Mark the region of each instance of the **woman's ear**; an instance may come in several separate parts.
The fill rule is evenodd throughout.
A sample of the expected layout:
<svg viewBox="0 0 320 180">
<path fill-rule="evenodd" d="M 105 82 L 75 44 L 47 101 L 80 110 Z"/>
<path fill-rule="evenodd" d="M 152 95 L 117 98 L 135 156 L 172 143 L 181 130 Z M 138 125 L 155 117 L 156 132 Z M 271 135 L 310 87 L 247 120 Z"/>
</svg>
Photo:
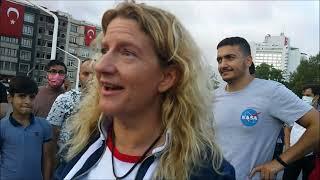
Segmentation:
<svg viewBox="0 0 320 180">
<path fill-rule="evenodd" d="M 159 92 L 162 93 L 173 87 L 177 82 L 178 78 L 178 68 L 177 70 L 176 66 L 169 66 L 168 68 L 167 66 L 163 73 L 163 77 L 159 84 L 158 89 Z"/>
</svg>

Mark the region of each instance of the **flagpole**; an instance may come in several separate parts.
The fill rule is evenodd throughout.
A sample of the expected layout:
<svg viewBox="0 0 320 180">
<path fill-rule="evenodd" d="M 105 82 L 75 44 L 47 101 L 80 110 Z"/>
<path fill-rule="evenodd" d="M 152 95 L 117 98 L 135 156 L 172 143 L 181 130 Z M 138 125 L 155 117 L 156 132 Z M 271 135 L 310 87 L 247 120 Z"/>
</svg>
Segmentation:
<svg viewBox="0 0 320 180">
<path fill-rule="evenodd" d="M 55 60 L 56 58 L 57 41 L 58 29 L 58 18 L 55 14 L 48 10 L 42 7 L 41 6 L 31 2 L 30 0 L 24 0 L 35 6 L 44 11 L 50 15 L 54 18 L 54 23 L 53 36 L 52 43 L 51 56 L 50 60 Z"/>
<path fill-rule="evenodd" d="M 74 58 L 78 60 L 77 73 L 76 78 L 76 82 L 75 89 L 78 90 L 79 82 L 80 68 L 81 64 L 81 60 L 76 56 L 75 56 L 72 54 L 58 47 L 56 48 L 59 50 L 60 50 Z"/>
</svg>

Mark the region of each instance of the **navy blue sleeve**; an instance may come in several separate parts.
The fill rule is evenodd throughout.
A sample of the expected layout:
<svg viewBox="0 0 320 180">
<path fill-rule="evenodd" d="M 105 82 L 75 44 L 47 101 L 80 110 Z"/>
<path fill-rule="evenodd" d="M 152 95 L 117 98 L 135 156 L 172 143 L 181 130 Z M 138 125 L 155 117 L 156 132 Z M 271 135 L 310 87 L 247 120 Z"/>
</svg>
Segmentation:
<svg viewBox="0 0 320 180">
<path fill-rule="evenodd" d="M 213 169 L 212 164 L 210 160 L 208 160 L 204 162 L 203 166 L 202 166 L 196 171 L 191 174 L 190 179 L 191 180 L 202 180 L 206 179 L 223 180 L 235 180 L 235 171 L 233 167 L 230 163 L 225 160 L 224 159 L 219 170 L 219 173 L 218 173 Z"/>
<path fill-rule="evenodd" d="M 223 160 L 223 162 L 221 166 L 221 168 L 223 175 L 222 173 L 222 178 L 219 179 L 223 180 L 221 179 L 226 180 L 233 180 L 237 179 L 235 177 L 235 172 L 234 168 L 230 163 L 225 160 Z"/>
</svg>

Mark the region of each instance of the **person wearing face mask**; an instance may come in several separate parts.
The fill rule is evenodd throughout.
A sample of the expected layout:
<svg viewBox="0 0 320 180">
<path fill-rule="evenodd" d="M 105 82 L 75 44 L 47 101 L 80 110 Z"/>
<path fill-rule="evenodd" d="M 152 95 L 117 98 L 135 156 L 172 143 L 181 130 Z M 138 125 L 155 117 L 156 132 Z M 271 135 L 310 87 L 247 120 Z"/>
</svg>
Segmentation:
<svg viewBox="0 0 320 180">
<path fill-rule="evenodd" d="M 58 148 L 58 152 L 54 151 L 53 154 L 57 156 L 57 163 L 62 161 L 66 152 L 68 148 L 64 146 L 71 136 L 70 132 L 67 127 L 70 119 L 69 117 L 78 110 L 81 98 L 87 93 L 87 88 L 90 84 L 92 78 L 93 70 L 93 65 L 94 61 L 88 57 L 81 63 L 79 77 L 81 88 L 79 89 L 72 89 L 58 96 L 54 102 L 48 115 L 47 119 L 52 126 L 53 130 L 54 150 Z"/>
<path fill-rule="evenodd" d="M 39 92 L 36 97 L 34 103 L 34 107 L 33 112 L 36 116 L 46 118 L 50 110 L 53 103 L 57 97 L 57 96 L 61 94 L 65 91 L 63 87 L 62 88 L 65 79 L 66 77 L 67 68 L 65 64 L 61 61 L 55 60 L 51 60 L 47 65 L 46 67 L 48 84 L 39 88 Z"/>
<path fill-rule="evenodd" d="M 303 180 L 307 180 L 310 173 L 313 170 L 314 166 L 315 154 L 311 153 L 309 153 L 302 158 L 295 161 L 290 164 L 289 165 L 284 171 L 283 178 L 283 180 L 288 180 L 297 179 L 301 171 L 302 171 L 302 178 Z M 318 86 L 314 85 L 308 85 L 303 88 L 302 96 L 302 100 L 308 104 L 313 106 L 313 107 L 319 111 L 320 111 L 319 98 L 320 90 Z M 285 139 L 286 149 L 289 147 L 293 146 L 300 138 L 302 136 L 306 129 L 298 124 L 299 123 L 294 123 L 292 127 L 285 127 L 285 134 L 286 138 Z"/>
</svg>

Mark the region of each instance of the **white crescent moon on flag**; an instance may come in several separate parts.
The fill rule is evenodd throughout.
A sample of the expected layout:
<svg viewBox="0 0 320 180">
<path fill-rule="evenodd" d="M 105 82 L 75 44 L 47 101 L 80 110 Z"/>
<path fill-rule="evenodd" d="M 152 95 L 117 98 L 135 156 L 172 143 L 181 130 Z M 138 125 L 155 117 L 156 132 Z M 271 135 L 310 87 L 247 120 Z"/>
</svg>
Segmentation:
<svg viewBox="0 0 320 180">
<path fill-rule="evenodd" d="M 93 36 L 95 34 L 93 30 L 91 29 L 90 28 L 87 32 L 87 34 L 88 36 L 91 31 Z"/>
<path fill-rule="evenodd" d="M 9 18 L 10 12 L 13 12 L 17 14 L 17 18 L 16 19 L 20 18 L 19 17 L 19 12 L 16 8 L 10 7 L 9 7 L 7 11 L 7 15 Z"/>
</svg>

